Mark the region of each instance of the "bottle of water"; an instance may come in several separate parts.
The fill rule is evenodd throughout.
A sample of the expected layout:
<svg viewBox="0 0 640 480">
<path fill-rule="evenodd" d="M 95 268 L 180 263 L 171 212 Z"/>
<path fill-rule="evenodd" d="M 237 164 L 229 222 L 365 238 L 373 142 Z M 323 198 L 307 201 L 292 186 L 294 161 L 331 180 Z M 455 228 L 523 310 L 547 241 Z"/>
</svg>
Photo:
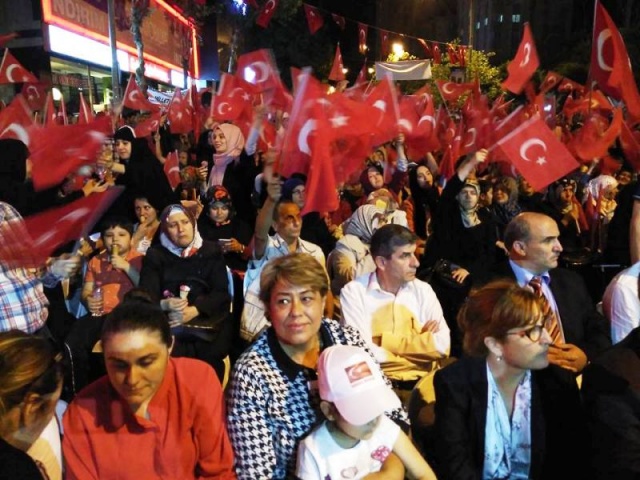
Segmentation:
<svg viewBox="0 0 640 480">
<path fill-rule="evenodd" d="M 95 285 L 92 295 L 93 299 L 103 301 L 103 293 L 102 289 L 101 282 L 96 282 Z M 102 316 L 103 314 L 102 308 L 98 309 L 100 310 L 94 310 L 96 311 L 92 312 L 92 316 Z"/>
</svg>

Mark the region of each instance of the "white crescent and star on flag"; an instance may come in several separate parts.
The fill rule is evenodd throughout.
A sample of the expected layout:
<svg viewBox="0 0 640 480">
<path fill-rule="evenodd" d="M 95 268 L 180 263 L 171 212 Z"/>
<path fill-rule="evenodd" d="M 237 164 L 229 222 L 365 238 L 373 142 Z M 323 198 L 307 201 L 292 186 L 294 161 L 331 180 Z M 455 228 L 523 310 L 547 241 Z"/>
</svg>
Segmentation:
<svg viewBox="0 0 640 480">
<path fill-rule="evenodd" d="M 526 141 L 520 146 L 519 153 L 520 156 L 524 161 L 531 162 L 531 158 L 529 158 L 528 153 L 529 149 L 534 146 L 537 145 L 541 147 L 544 153 L 548 152 L 547 151 L 547 147 L 545 143 L 539 138 L 533 138 Z M 539 165 L 544 165 L 547 161 L 545 155 L 539 155 L 535 162 Z"/>
</svg>

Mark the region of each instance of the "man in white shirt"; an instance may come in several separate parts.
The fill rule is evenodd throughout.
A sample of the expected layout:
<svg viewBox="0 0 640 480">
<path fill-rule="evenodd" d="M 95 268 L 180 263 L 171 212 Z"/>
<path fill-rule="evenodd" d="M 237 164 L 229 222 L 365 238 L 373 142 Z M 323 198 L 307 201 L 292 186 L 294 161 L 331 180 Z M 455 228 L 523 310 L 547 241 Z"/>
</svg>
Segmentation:
<svg viewBox="0 0 640 480">
<path fill-rule="evenodd" d="M 375 272 L 365 274 L 346 284 L 341 291 L 340 302 L 342 313 L 342 323 L 358 328 L 400 398 L 407 404 L 415 386 L 421 401 L 420 412 L 409 412 L 413 430 L 427 428 L 433 421 L 433 410 L 435 399 L 432 377 L 449 357 L 451 340 L 449 328 L 444 318 L 441 306 L 430 284 L 415 278 L 419 263 L 415 255 L 418 237 L 405 227 L 391 223 L 378 229 L 372 237 L 370 247 L 371 254 L 376 265 Z"/>
<path fill-rule="evenodd" d="M 259 298 L 260 284 L 259 286 L 260 273 L 267 262 L 274 258 L 297 252 L 310 254 L 325 268 L 325 255 L 319 246 L 301 239 L 302 216 L 299 207 L 292 201 L 281 200 L 282 190 L 281 179 L 267 177 L 267 190 L 268 196 L 258 214 L 253 242 L 253 258 L 250 262 L 244 280 L 244 298 L 245 302 L 242 314 L 240 335 L 244 340 L 251 341 L 256 338 L 259 333 L 270 325 L 264 314 L 264 307 Z M 274 228 L 275 236 L 268 235 L 270 227 Z"/>
</svg>

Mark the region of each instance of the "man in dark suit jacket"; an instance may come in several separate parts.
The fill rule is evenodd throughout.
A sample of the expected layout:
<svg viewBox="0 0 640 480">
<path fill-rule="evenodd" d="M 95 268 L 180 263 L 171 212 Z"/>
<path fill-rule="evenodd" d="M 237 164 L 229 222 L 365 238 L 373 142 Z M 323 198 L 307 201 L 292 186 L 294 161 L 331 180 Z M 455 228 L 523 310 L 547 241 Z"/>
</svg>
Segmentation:
<svg viewBox="0 0 640 480">
<path fill-rule="evenodd" d="M 597 358 L 584 370 L 582 391 L 591 431 L 591 464 L 595 479 L 635 479 L 640 477 L 640 326 L 631 331 L 629 335 Z"/>
<path fill-rule="evenodd" d="M 577 273 L 557 267 L 562 247 L 558 240 L 559 230 L 555 221 L 546 215 L 532 212 L 526 212 L 518 215 L 510 222 L 505 231 L 505 245 L 509 252 L 509 261 L 502 268 L 498 275 L 513 278 L 522 286 L 527 285 L 534 275 L 542 277 L 542 291 L 556 314 L 561 332 L 561 340 L 553 344 L 549 350 L 549 362 L 575 373 L 581 373 L 589 360 L 611 345 L 609 327 L 604 317 L 597 312 L 582 277 Z"/>
</svg>

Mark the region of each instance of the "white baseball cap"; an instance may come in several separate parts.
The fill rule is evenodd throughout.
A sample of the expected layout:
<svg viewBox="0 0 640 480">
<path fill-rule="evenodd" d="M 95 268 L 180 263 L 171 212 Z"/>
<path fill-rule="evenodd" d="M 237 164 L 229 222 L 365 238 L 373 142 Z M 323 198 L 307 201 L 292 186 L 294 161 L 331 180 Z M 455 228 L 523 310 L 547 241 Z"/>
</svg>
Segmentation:
<svg viewBox="0 0 640 480">
<path fill-rule="evenodd" d="M 400 407 L 402 403 L 390 387 L 385 382 L 379 366 L 371 356 L 363 349 L 359 347 L 343 345 L 336 345 L 326 348 L 320 355 L 317 368 L 319 392 L 321 399 L 333 403 L 342 417 L 352 425 L 363 425 L 373 420 L 385 412 Z"/>
</svg>

